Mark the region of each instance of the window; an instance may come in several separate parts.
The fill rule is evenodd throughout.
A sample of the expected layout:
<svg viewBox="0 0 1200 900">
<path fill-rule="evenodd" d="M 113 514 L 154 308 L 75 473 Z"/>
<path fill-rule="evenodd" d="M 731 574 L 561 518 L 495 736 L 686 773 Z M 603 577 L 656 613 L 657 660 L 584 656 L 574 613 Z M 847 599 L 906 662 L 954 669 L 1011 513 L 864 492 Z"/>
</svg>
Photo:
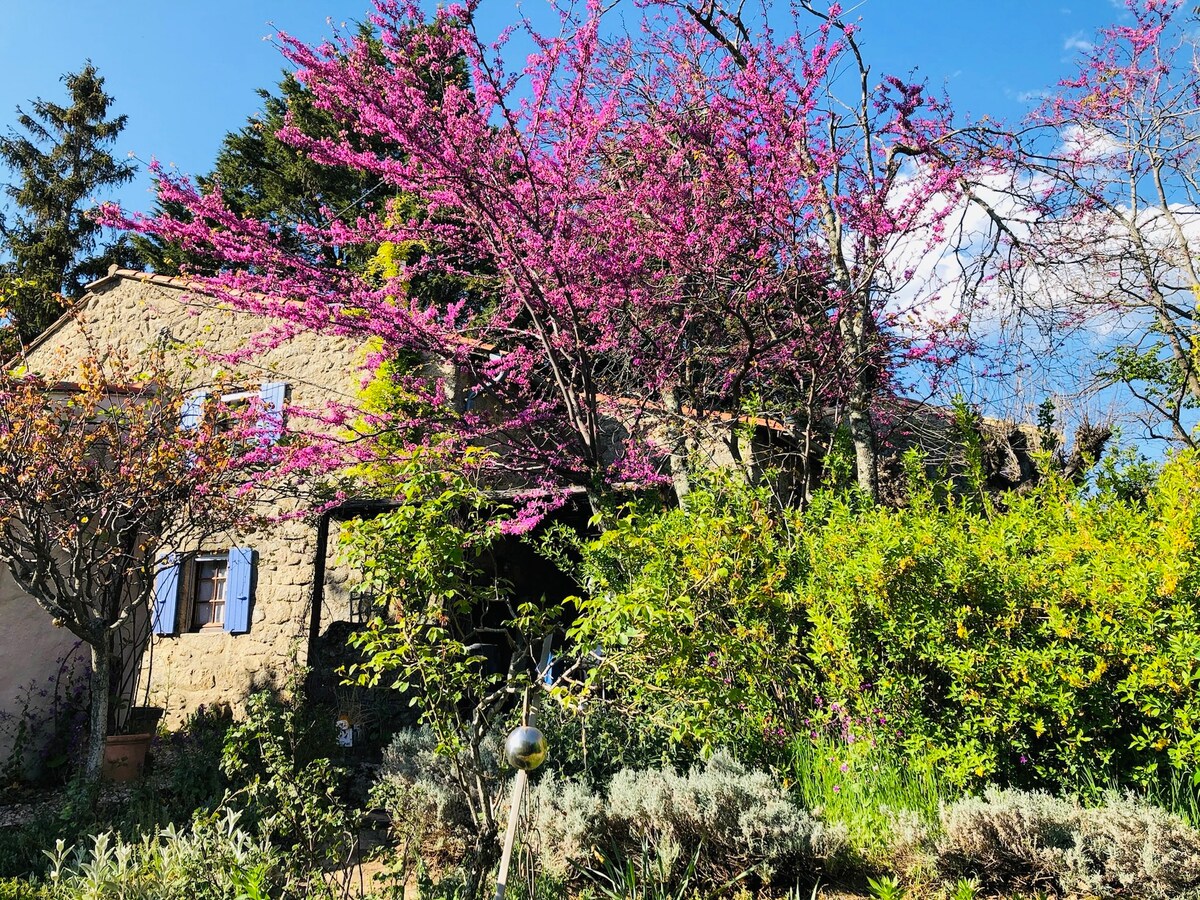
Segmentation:
<svg viewBox="0 0 1200 900">
<path fill-rule="evenodd" d="M 193 583 L 190 593 L 191 601 L 191 613 L 189 617 L 192 630 L 220 628 L 223 624 L 226 598 L 226 586 L 228 570 L 228 558 L 224 556 L 203 556 L 196 558 L 192 567 Z"/>
<path fill-rule="evenodd" d="M 249 548 L 233 548 L 227 551 L 211 553 L 172 554 L 161 560 L 156 575 L 152 626 L 155 634 L 166 635 L 184 632 L 200 632 L 223 631 L 231 633 L 248 632 L 255 565 L 254 551 Z"/>
<path fill-rule="evenodd" d="M 244 391 L 221 395 L 218 403 L 211 403 L 205 411 L 207 415 L 211 416 L 216 430 L 221 433 L 226 433 L 232 430 L 249 411 L 257 396 L 257 392 Z"/>
<path fill-rule="evenodd" d="M 231 417 L 234 412 L 245 410 L 257 401 L 260 410 L 257 431 L 261 442 L 265 445 L 276 444 L 283 433 L 285 404 L 289 386 L 283 382 L 263 383 L 258 389 L 224 394 L 217 398 L 224 417 Z M 212 395 L 207 390 L 198 390 L 189 395 L 182 404 L 180 426 L 185 429 L 196 429 L 217 406 Z M 217 422 L 219 428 L 223 423 Z"/>
</svg>

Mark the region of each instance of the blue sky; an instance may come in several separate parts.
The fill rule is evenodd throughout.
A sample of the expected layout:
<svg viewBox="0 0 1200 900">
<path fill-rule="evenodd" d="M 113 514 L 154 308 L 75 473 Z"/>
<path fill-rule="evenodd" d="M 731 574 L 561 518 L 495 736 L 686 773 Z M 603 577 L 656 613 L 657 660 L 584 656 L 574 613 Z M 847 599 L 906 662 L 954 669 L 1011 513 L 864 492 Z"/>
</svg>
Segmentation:
<svg viewBox="0 0 1200 900">
<path fill-rule="evenodd" d="M 119 155 L 131 152 L 144 161 L 154 157 L 193 174 L 207 172 L 224 132 L 239 126 L 260 104 L 254 90 L 276 84 L 284 61 L 267 38 L 279 28 L 313 41 L 330 34 L 330 24 L 361 19 L 370 0 L 241 0 L 150 2 L 146 0 L 55 0 L 39 4 L 21 0 L 0 0 L 0 129 L 7 129 L 15 118 L 15 107 L 35 97 L 62 98 L 61 76 L 91 58 L 105 78 L 117 112 L 129 115 L 129 125 L 116 144 Z M 1116 0 L 1091 0 L 1059 4 L 1030 0 L 922 0 L 863 0 L 853 9 L 862 19 L 864 48 L 876 74 L 916 71 L 936 85 L 945 85 L 959 110 L 1013 120 L 1029 108 L 1031 96 L 1068 73 L 1073 43 L 1088 39 L 1097 27 L 1122 15 Z M 536 21 L 548 17 L 545 0 L 483 0 L 483 28 L 496 31 L 523 13 Z M 145 209 L 153 205 L 144 173 L 116 197 L 130 209 Z"/>
</svg>

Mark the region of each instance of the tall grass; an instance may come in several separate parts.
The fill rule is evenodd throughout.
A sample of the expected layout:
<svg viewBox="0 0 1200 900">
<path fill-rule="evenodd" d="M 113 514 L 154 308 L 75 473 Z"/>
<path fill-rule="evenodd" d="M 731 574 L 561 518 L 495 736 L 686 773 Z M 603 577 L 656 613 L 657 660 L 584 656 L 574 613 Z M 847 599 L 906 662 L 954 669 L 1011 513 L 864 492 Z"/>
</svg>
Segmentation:
<svg viewBox="0 0 1200 900">
<path fill-rule="evenodd" d="M 856 850 L 867 859 L 879 861 L 886 859 L 897 814 L 906 812 L 914 814 L 926 825 L 936 829 L 940 801 L 953 798 L 956 792 L 941 783 L 930 767 L 914 765 L 912 761 L 886 749 L 865 744 L 855 747 L 827 738 L 798 738 L 789 746 L 791 771 L 782 773 L 804 808 L 819 810 L 824 821 L 844 825 Z"/>
<path fill-rule="evenodd" d="M 1169 774 L 1148 785 L 1144 791 L 1136 792 L 1150 802 L 1178 816 L 1193 827 L 1200 828 L 1200 782 L 1197 775 L 1172 769 Z"/>
</svg>

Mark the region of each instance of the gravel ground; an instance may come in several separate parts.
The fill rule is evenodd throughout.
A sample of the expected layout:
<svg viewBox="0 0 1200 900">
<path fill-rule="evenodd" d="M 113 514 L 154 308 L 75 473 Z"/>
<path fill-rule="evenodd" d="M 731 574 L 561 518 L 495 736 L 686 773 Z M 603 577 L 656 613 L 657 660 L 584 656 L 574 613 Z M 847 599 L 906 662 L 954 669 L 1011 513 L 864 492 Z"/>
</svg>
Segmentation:
<svg viewBox="0 0 1200 900">
<path fill-rule="evenodd" d="M 0 828 L 17 827 L 25 825 L 33 821 L 45 812 L 56 812 L 61 805 L 62 798 L 55 794 L 43 799 L 26 802 L 0 803 Z"/>
</svg>

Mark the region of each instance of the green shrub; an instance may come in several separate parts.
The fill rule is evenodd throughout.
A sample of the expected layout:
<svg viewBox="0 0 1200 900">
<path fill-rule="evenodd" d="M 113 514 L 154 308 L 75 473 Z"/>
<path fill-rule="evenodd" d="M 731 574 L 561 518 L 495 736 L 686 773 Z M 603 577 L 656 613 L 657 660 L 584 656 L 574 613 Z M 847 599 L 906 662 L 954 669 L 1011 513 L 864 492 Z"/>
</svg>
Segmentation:
<svg viewBox="0 0 1200 900">
<path fill-rule="evenodd" d="M 672 741 L 685 756 L 734 744 L 745 759 L 761 758 L 765 738 L 812 698 L 811 668 L 804 659 L 806 623 L 793 589 L 801 571 L 799 513 L 777 508 L 768 491 L 748 488 L 719 473 L 698 476 L 685 508 L 663 511 L 650 507 L 630 507 L 598 537 L 580 547 L 579 581 L 585 589 L 570 636 L 581 647 L 601 648 L 602 654 L 591 671 L 592 684 L 621 708 L 632 730 Z"/>
<path fill-rule="evenodd" d="M 332 716 L 328 710 L 312 709 L 306 704 L 300 688 L 301 677 L 298 673 L 290 682 L 285 696 L 259 691 L 247 700 L 245 719 L 232 726 L 226 736 L 222 770 L 237 788 L 226 797 L 225 804 L 245 817 L 248 826 L 260 833 L 269 833 L 284 858 L 289 889 L 316 895 L 342 876 L 349 878 L 346 868 L 357 847 L 358 817 L 341 796 L 344 773 L 324 754 L 333 748 Z"/>
<path fill-rule="evenodd" d="M 1136 497 L 1112 490 L 1091 495 L 1051 477 L 1034 490 L 977 506 L 942 498 L 916 477 L 906 509 L 873 508 L 854 495 L 821 494 L 804 514 L 773 508 L 768 494 L 713 475 L 689 495 L 686 510 L 630 510 L 598 538 L 581 545 L 580 579 L 587 591 L 571 633 L 582 645 L 604 649 L 592 676 L 641 728 L 698 748 L 734 744 L 753 762 L 784 768 L 796 737 L 898 746 L 910 761 L 953 785 L 1061 786 L 1084 792 L 1112 784 L 1145 787 L 1200 768 L 1200 459 L 1182 452 Z"/>
<path fill-rule="evenodd" d="M 34 877 L 43 875 L 47 868 L 48 861 L 44 851 L 60 839 L 72 844 L 110 826 L 100 823 L 99 793 L 98 786 L 77 773 L 53 798 L 43 797 L 44 802 L 35 809 L 33 816 L 19 826 L 0 828 L 0 877 Z"/>
<path fill-rule="evenodd" d="M 605 791 L 563 776 L 551 769 L 537 772 L 531 780 L 527 800 L 528 820 L 520 839 L 536 864 L 533 869 L 557 884 L 578 877 L 582 867 L 592 866 L 605 852 L 614 860 L 637 859 L 643 844 L 652 847 L 665 875 L 677 880 L 692 860 L 697 878 L 716 885 L 748 872 L 762 880 L 789 883 L 800 877 L 808 878 L 846 848 L 845 828 L 827 825 L 794 804 L 792 796 L 768 773 L 748 770 L 723 751 L 683 775 L 669 768 L 618 771 Z M 401 852 L 411 853 L 398 867 L 412 872 L 422 864 L 433 870 L 461 860 L 446 857 L 446 851 L 468 853 L 469 818 L 457 787 L 453 759 L 436 752 L 428 731 L 398 734 L 381 767 L 372 799 L 390 812 Z M 484 766 L 496 767 L 494 756 Z"/>
<path fill-rule="evenodd" d="M 21 825 L 0 828 L 0 879 L 35 876 L 45 870 L 46 862 L 41 850 L 52 845 L 62 832 L 58 818 L 50 813 L 44 813 Z"/>
<path fill-rule="evenodd" d="M 530 821 L 525 842 L 530 845 L 539 869 L 551 878 L 565 880 L 575 877 L 579 866 L 587 864 L 594 858 L 604 828 L 604 801 L 580 781 L 564 778 L 551 770 L 541 773 L 531 785 L 528 803 Z"/>
<path fill-rule="evenodd" d="M 1075 893 L 1109 896 L 1116 894 L 1134 894 L 1151 898 L 1177 897 L 1200 886 L 1200 832 L 1177 817 L 1156 806 L 1128 795 L 1110 794 L 1102 805 L 1081 811 L 1076 850 L 1072 857 L 1072 871 L 1063 878 L 1064 888 Z"/>
<path fill-rule="evenodd" d="M 437 742 L 432 731 L 426 728 L 403 730 L 397 733 L 384 753 L 371 794 L 371 803 L 389 812 L 393 834 L 402 847 L 410 848 L 415 855 L 428 854 L 439 862 L 449 859 L 460 864 L 465 851 L 464 836 L 472 830 L 472 816 L 467 804 L 468 793 L 460 783 L 466 772 L 474 771 L 476 765 L 466 770 L 460 768 L 458 758 L 437 752 Z M 496 740 L 490 740 L 481 745 L 479 767 L 491 781 L 501 785 L 501 779 Z"/>
<path fill-rule="evenodd" d="M 684 775 L 670 769 L 622 770 L 613 777 L 606 793 L 595 793 L 579 782 L 561 779 L 551 772 L 535 781 L 530 793 L 531 826 L 528 840 L 541 869 L 554 878 L 565 878 L 603 857 L 622 869 L 627 861 L 639 861 L 645 848 L 654 849 L 653 869 L 664 883 L 678 884 L 686 875 L 707 884 L 722 884 L 746 875 L 786 884 L 811 877 L 846 848 L 846 829 L 828 825 L 796 806 L 787 792 L 767 773 L 748 770 L 722 750 Z"/>
<path fill-rule="evenodd" d="M 945 806 L 941 815 L 942 837 L 937 847 L 939 868 L 947 876 L 977 877 L 985 884 L 998 889 L 1053 887 L 1067 868 L 1067 854 L 1075 844 L 1080 808 L 1077 802 L 1061 799 L 1042 792 L 989 789 L 983 797 L 969 797 Z"/>
<path fill-rule="evenodd" d="M 363 656 L 346 671 L 351 682 L 365 688 L 384 687 L 408 695 L 420 722 L 435 732 L 437 751 L 451 758 L 465 807 L 470 812 L 472 850 L 464 859 L 468 896 L 482 896 L 486 874 L 499 859 L 499 782 L 478 766 L 484 744 L 511 708 L 518 693 L 536 683 L 537 643 L 556 628 L 560 604 L 519 600 L 488 558 L 501 540 L 506 509 L 462 471 L 463 458 L 454 460 L 454 475 L 445 470 L 446 458 L 437 450 L 407 456 L 392 474 L 405 476 L 393 482 L 402 503 L 383 514 L 345 524 L 341 533 L 342 559 L 363 575 L 357 589 L 374 597 L 374 612 L 349 641 Z M 471 451 L 465 462 L 480 458 L 481 451 Z"/>
<path fill-rule="evenodd" d="M 54 896 L 52 889 L 48 886 L 16 879 L 0 879 L 0 900 L 53 900 Z"/>
<path fill-rule="evenodd" d="M 53 888 L 52 896 L 85 900 L 222 900 L 233 897 L 265 898 L 272 889 L 278 893 L 280 860 L 267 839 L 253 836 L 240 826 L 238 814 L 229 811 L 199 818 L 190 828 L 181 831 L 171 827 L 129 843 L 107 831 L 74 848 L 58 843 L 48 879 Z"/>
<path fill-rule="evenodd" d="M 713 884 L 725 881 L 751 870 L 765 881 L 780 879 L 787 883 L 813 877 L 823 862 L 839 855 L 846 847 L 845 828 L 828 826 L 797 806 L 773 778 L 763 772 L 751 772 L 722 750 L 683 776 L 668 770 L 622 771 L 612 779 L 605 808 L 606 825 L 611 835 L 627 835 L 635 842 L 646 841 L 657 847 L 669 864 L 680 865 L 700 851 L 700 872 Z"/>
<path fill-rule="evenodd" d="M 624 769 L 643 769 L 670 765 L 676 768 L 688 768 L 698 760 L 694 743 L 672 742 L 664 730 L 644 727 L 640 717 L 632 716 L 621 700 L 609 700 L 599 696 L 589 696 L 584 703 L 560 703 L 548 700 L 538 713 L 538 727 L 553 739 L 553 751 L 544 766 L 567 778 L 578 778 L 593 786 L 603 788 L 617 771 Z"/>
<path fill-rule="evenodd" d="M 226 737 L 233 726 L 233 713 L 226 704 L 208 707 L 200 706 L 187 720 L 156 752 L 155 767 L 163 773 L 164 787 L 170 796 L 173 819 L 182 811 L 188 819 L 197 810 L 215 809 L 231 785 L 221 766 Z"/>
<path fill-rule="evenodd" d="M 952 781 L 1085 785 L 1120 779 L 1144 784 L 1174 769 L 1194 770 L 1200 741 L 1191 724 L 1200 714 L 1196 660 L 1200 645 L 1200 612 L 1195 549 L 1200 530 L 1200 466 L 1190 453 L 1168 463 L 1144 504 L 1104 495 L 1086 499 L 1070 486 L 1054 481 L 989 515 L 919 494 L 907 510 L 859 510 L 831 498 L 812 511 L 806 538 L 807 575 L 800 593 L 811 624 L 809 650 L 830 695 L 850 698 L 862 683 L 874 683 L 882 705 L 898 716 L 905 743 L 914 755 L 941 761 Z"/>
</svg>

